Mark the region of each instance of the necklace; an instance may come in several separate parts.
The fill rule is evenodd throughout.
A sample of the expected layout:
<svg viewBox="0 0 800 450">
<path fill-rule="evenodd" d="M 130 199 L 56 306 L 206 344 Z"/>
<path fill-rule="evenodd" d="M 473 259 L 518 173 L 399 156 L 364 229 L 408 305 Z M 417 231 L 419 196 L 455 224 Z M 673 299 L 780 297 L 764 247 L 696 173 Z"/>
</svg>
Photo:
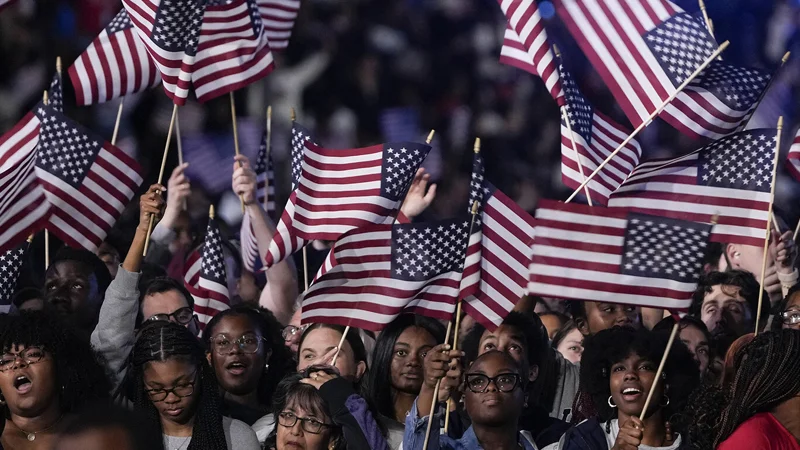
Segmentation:
<svg viewBox="0 0 800 450">
<path fill-rule="evenodd" d="M 173 450 L 179 450 L 190 440 L 192 436 L 190 435 L 183 440 L 179 446 L 175 447 L 175 449 Z M 165 447 L 168 447 L 169 441 L 169 436 L 165 436 Z"/>
<path fill-rule="evenodd" d="M 27 431 L 21 428 L 12 421 L 11 422 L 14 426 L 20 430 L 26 436 L 27 440 L 31 442 L 35 440 L 38 433 L 42 433 L 47 431 L 51 429 L 57 425 L 63 417 L 62 414 L 54 423 L 47 427 L 41 430 L 32 432 Z"/>
</svg>

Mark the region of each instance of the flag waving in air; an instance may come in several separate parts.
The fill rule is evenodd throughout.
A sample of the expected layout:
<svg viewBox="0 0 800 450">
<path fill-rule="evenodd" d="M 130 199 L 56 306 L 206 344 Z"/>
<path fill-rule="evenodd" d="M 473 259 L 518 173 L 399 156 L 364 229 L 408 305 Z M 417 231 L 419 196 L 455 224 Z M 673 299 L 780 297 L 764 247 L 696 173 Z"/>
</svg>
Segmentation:
<svg viewBox="0 0 800 450">
<path fill-rule="evenodd" d="M 393 321 L 400 313 L 409 312 L 445 320 L 451 319 L 458 299 L 467 243 L 469 236 L 469 217 L 462 220 L 454 219 L 428 223 L 402 224 L 374 224 L 355 229 L 341 236 L 328 256 L 328 270 L 316 278 L 302 298 L 302 323 L 318 322 L 345 325 L 376 331 Z"/>
<path fill-rule="evenodd" d="M 530 290 L 532 294 L 558 298 L 630 304 L 673 310 L 685 310 L 689 308 L 700 276 L 712 225 L 630 212 L 623 209 L 598 207 L 542 200 L 537 210 Z"/>
<path fill-rule="evenodd" d="M 4 314 L 8 313 L 12 304 L 14 294 L 21 267 L 24 261 L 24 256 L 29 246 L 29 242 L 26 241 L 7 251 L 0 254 L 0 279 L 3 281 L 0 284 L 0 314 Z"/>
<path fill-rule="evenodd" d="M 53 76 L 48 93 L 48 103 L 55 111 L 59 112 L 63 112 L 63 87 L 61 73 L 57 73 Z"/>
<path fill-rule="evenodd" d="M 274 198 L 275 194 L 274 169 L 271 154 L 267 154 L 267 134 L 265 130 L 259 149 L 254 169 L 256 174 L 256 200 L 265 210 L 270 218 L 274 220 L 276 209 Z M 245 214 L 241 226 L 240 232 L 243 263 L 246 269 L 251 272 L 255 271 L 257 265 L 260 258 L 257 244 L 257 240 L 250 219 L 249 214 Z"/>
<path fill-rule="evenodd" d="M 577 42 L 611 91 L 633 125 L 637 127 L 645 122 L 719 47 L 701 18 L 687 13 L 668 0 L 561 0 L 557 2 L 557 12 Z M 680 131 L 692 137 L 705 137 L 718 138 L 743 128 L 769 81 L 771 75 L 759 70 L 735 66 L 715 59 L 700 75 L 690 82 L 660 114 L 661 118 Z"/>
<path fill-rule="evenodd" d="M 77 104 L 81 106 L 105 102 L 157 86 L 161 81 L 160 75 L 144 44 L 136 33 L 126 10 L 122 9 L 93 41 L 68 70 L 69 76 L 75 89 Z"/>
<path fill-rule="evenodd" d="M 318 146 L 309 140 L 305 140 L 298 186 L 291 195 L 281 218 L 266 258 L 267 267 L 279 262 L 299 249 L 307 243 L 315 239 L 333 241 L 352 229 L 370 224 L 393 223 L 417 170 L 430 150 L 430 145 L 407 142 L 392 143 L 357 149 L 326 149 Z"/>
<path fill-rule="evenodd" d="M 776 129 L 754 129 L 730 135 L 686 155 L 675 158 L 649 161 L 641 164 L 609 199 L 608 207 L 623 207 L 643 213 L 708 223 L 715 214 L 719 214 L 719 220 L 713 231 L 712 241 L 761 246 L 765 238 L 771 194 L 772 173 L 776 144 Z"/>
<path fill-rule="evenodd" d="M 209 219 L 205 240 L 201 251 L 191 253 L 186 263 L 185 278 L 184 283 L 194 298 L 194 310 L 198 317 L 201 329 L 205 327 L 214 315 L 230 307 L 230 301 L 228 288 L 224 254 L 222 244 L 222 238 L 216 221 L 213 217 Z"/>
<path fill-rule="evenodd" d="M 300 7 L 300 0 L 257 0 L 259 9 L 265 30 L 271 49 L 276 50 L 281 50 L 286 48 Z"/>
<path fill-rule="evenodd" d="M 787 162 L 786 166 L 789 171 L 796 180 L 800 181 L 800 128 L 797 134 L 794 139 L 790 148 L 787 158 Z"/>
</svg>

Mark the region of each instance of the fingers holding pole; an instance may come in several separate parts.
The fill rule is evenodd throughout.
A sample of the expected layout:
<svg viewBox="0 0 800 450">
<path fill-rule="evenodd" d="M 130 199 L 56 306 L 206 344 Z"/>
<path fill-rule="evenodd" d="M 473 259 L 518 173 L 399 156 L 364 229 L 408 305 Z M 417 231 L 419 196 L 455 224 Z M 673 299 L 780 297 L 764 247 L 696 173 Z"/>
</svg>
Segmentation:
<svg viewBox="0 0 800 450">
<path fill-rule="evenodd" d="M 165 147 L 162 158 L 157 184 L 163 184 L 163 178 L 170 144 L 178 112 L 178 105 L 174 104 L 168 132 Z M 152 233 L 156 217 L 151 215 L 150 218 L 147 235 L 145 240 L 145 244 L 143 252 L 143 256 L 147 255 L 150 240 L 150 236 Z"/>
<path fill-rule="evenodd" d="M 234 140 L 235 155 L 237 156 L 240 154 L 238 134 L 237 118 L 236 113 L 235 103 L 233 91 L 229 93 L 230 100 L 232 119 L 233 134 Z M 245 205 L 244 200 L 242 195 L 239 195 L 240 200 L 241 210 L 243 214 L 245 211 Z M 242 167 L 242 163 L 239 161 L 239 167 Z"/>
<path fill-rule="evenodd" d="M 435 408 L 438 401 L 438 396 L 442 380 L 443 379 L 439 379 L 435 388 L 432 399 L 430 411 L 428 417 L 428 421 L 423 446 L 423 450 L 427 450 L 428 445 L 430 436 Z M 446 343 L 449 341 L 453 323 L 452 321 L 449 321 L 447 326 L 445 339 L 444 342 Z"/>
<path fill-rule="evenodd" d="M 669 353 L 674 342 L 679 329 L 680 322 L 676 319 L 673 327 L 663 355 L 654 378 L 653 383 L 649 391 L 641 414 L 639 418 L 643 421 L 646 417 L 647 411 L 652 400 L 653 395 L 660 380 L 661 380 L 664 367 Z"/>
</svg>

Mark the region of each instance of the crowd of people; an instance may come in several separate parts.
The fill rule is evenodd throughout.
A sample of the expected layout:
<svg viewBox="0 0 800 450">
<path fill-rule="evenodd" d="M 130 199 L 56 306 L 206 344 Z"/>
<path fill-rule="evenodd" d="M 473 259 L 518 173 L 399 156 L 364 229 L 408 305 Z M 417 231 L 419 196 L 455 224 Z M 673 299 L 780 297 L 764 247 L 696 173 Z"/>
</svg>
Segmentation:
<svg viewBox="0 0 800 450">
<path fill-rule="evenodd" d="M 139 221 L 131 246 L 123 256 L 64 247 L 53 256 L 42 289 L 18 288 L 11 313 L 0 317 L 0 404 L 5 417 L 0 443 L 6 450 L 49 449 L 251 449 L 587 449 L 800 449 L 800 383 L 796 375 L 800 361 L 800 297 L 796 249 L 791 232 L 775 233 L 768 250 L 764 287 L 759 284 L 763 248 L 717 243 L 711 248 L 688 315 L 680 316 L 632 305 L 524 297 L 496 329 L 488 329 L 465 314 L 456 332 L 460 346 L 447 339 L 445 322 L 404 313 L 378 333 L 322 323 L 301 324 L 297 269 L 290 259 L 268 270 L 266 281 L 242 271 L 236 245 L 229 242 L 227 264 L 238 288 L 230 306 L 203 326 L 194 308 L 194 299 L 181 280 L 168 274 L 186 258 L 188 217 L 182 205 L 192 188 L 180 165 L 173 172 L 167 187 L 153 184 L 139 199 Z M 256 200 L 256 176 L 246 156 L 236 157 L 231 190 L 242 198 L 258 239 L 271 239 L 276 228 Z M 432 202 L 424 169 L 419 171 L 401 210 L 412 219 Z M 151 216 L 158 219 L 147 255 L 142 257 Z M 677 319 L 677 340 L 667 346 Z"/>
</svg>

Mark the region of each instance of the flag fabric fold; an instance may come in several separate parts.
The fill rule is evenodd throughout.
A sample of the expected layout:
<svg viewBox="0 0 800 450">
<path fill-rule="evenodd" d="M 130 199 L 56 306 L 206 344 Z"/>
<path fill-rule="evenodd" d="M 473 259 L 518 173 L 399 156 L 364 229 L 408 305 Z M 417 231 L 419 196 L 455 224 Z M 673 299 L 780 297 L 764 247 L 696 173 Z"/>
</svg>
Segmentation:
<svg viewBox="0 0 800 450">
<path fill-rule="evenodd" d="M 208 223 L 206 236 L 202 248 L 190 254 L 185 264 L 185 274 L 184 283 L 194 299 L 194 310 L 199 320 L 202 330 L 216 314 L 230 308 L 230 298 L 228 289 L 225 262 L 220 231 L 215 219 L 211 218 Z"/>
<path fill-rule="evenodd" d="M 708 31 L 702 18 L 685 12 L 668 0 L 559 0 L 556 11 L 611 91 L 634 126 L 640 126 L 675 92 L 679 86 L 717 50 L 718 44 Z M 687 136 L 718 138 L 742 129 L 752 113 L 770 78 L 769 74 L 760 70 L 735 66 L 716 59 L 676 97 L 658 116 Z"/>
<path fill-rule="evenodd" d="M 623 207 L 642 213 L 700 222 L 710 222 L 715 213 L 720 216 L 713 232 L 711 241 L 761 246 L 765 239 L 771 193 L 772 174 L 776 145 L 776 129 L 756 129 L 736 133 L 713 142 L 691 153 L 676 158 L 647 161 L 639 165 L 630 176 L 611 196 L 608 203 L 608 207 Z"/>
<path fill-rule="evenodd" d="M 82 106 L 104 102 L 158 86 L 161 82 L 159 71 L 133 26 L 126 10 L 123 8 L 77 59 L 67 71 L 75 90 L 77 105 Z"/>
<path fill-rule="evenodd" d="M 787 156 L 786 166 L 790 173 L 796 180 L 800 181 L 800 129 L 799 129 L 793 141 Z"/>
<path fill-rule="evenodd" d="M 282 215 L 265 261 L 268 268 L 284 259 L 314 239 L 332 241 L 352 229 L 370 224 L 393 223 L 417 170 L 430 150 L 430 145 L 408 142 L 399 142 L 354 149 L 328 149 L 317 146 L 309 140 L 305 140 L 297 188 L 292 192 Z"/>
<path fill-rule="evenodd" d="M 473 222 L 466 258 L 461 289 L 464 311 L 489 330 L 498 327 L 528 289 L 534 227 L 534 219 L 506 195 L 484 179 L 484 170 L 482 156 L 477 152 L 474 157 L 470 196 L 470 211 L 474 202 L 478 204 L 477 213 Z"/>
<path fill-rule="evenodd" d="M 51 211 L 45 193 L 36 175 L 37 145 L 39 138 L 39 121 L 33 113 L 29 113 L 0 139 L 0 252 L 10 251 L 18 244 L 25 241 L 28 237 L 46 227 Z"/>
<path fill-rule="evenodd" d="M 592 106 L 582 94 L 570 72 L 561 64 L 560 69 L 564 94 L 564 105 L 572 133 L 562 116 L 561 125 L 562 183 L 573 189 L 577 189 L 590 174 L 617 148 L 621 145 L 631 132 Z M 638 164 L 642 153 L 641 145 L 635 139 L 631 139 L 621 151 L 611 159 L 587 185 L 593 204 L 607 205 L 609 197 L 631 173 Z M 573 148 L 573 137 L 576 144 Z"/>
<path fill-rule="evenodd" d="M 275 220 L 276 206 L 274 198 L 275 194 L 274 169 L 271 154 L 267 154 L 266 130 L 263 135 L 256 159 L 254 170 L 256 174 L 257 183 L 256 190 L 256 200 L 264 209 L 271 220 Z M 253 272 L 259 264 L 260 256 L 255 235 L 249 215 L 246 213 L 243 218 L 240 230 L 240 234 L 243 263 L 244 267 L 249 271 Z"/>
<path fill-rule="evenodd" d="M 593 207 L 543 200 L 537 208 L 530 290 L 532 294 L 558 298 L 619 303 L 674 310 L 685 310 L 689 308 L 700 276 L 712 225 L 631 212 L 620 208 Z"/>
<path fill-rule="evenodd" d="M 402 313 L 409 312 L 444 320 L 451 320 L 458 299 L 467 243 L 469 236 L 469 218 L 424 223 L 406 224 L 371 224 L 347 232 L 336 242 L 326 263 L 328 267 L 302 296 L 302 323 L 318 322 L 343 325 L 378 331 Z"/>
<path fill-rule="evenodd" d="M 42 103 L 33 110 L 39 134 L 38 145 L 38 159 L 36 163 L 36 175 L 45 192 L 52 211 L 47 228 L 69 246 L 95 251 L 105 238 L 108 231 L 116 222 L 142 182 L 141 169 L 137 162 L 121 150 L 91 133 L 78 123 Z"/>
<path fill-rule="evenodd" d="M 48 103 L 54 110 L 58 112 L 63 113 L 63 88 L 61 74 L 57 73 L 53 76 L 48 93 Z"/>
<path fill-rule="evenodd" d="M 501 51 L 500 62 L 519 68 L 542 78 L 549 92 L 559 105 L 563 105 L 563 91 L 554 52 L 549 41 L 543 20 L 535 0 L 497 0 L 507 19 L 507 26 Z"/>
<path fill-rule="evenodd" d="M 26 241 L 15 247 L 0 254 L 0 279 L 2 279 L 0 286 L 0 314 L 5 314 L 9 312 L 12 305 L 13 297 L 16 290 L 16 285 L 24 260 L 24 256 L 30 244 Z"/>
<path fill-rule="evenodd" d="M 300 7 L 300 0 L 258 0 L 258 5 L 267 38 L 272 50 L 281 50 L 287 47 Z"/>
</svg>

